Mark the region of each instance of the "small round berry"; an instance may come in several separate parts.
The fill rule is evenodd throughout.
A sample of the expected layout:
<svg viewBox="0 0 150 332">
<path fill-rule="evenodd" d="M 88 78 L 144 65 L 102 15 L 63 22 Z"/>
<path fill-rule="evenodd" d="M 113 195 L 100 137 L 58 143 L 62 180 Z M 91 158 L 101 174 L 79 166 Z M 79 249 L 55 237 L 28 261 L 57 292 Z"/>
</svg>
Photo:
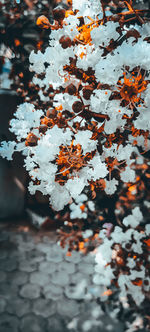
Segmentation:
<svg viewBox="0 0 150 332">
<path fill-rule="evenodd" d="M 51 108 L 50 107 L 47 111 L 46 115 L 48 118 L 52 118 L 56 117 L 57 113 L 57 111 L 55 109 Z"/>
<path fill-rule="evenodd" d="M 84 99 L 89 100 L 93 91 L 93 87 L 89 85 L 83 88 L 83 95 Z"/>
<path fill-rule="evenodd" d="M 27 146 L 36 146 L 38 141 L 38 137 L 32 133 L 29 133 L 26 139 L 25 144 Z"/>
<path fill-rule="evenodd" d="M 78 101 L 77 101 L 73 103 L 72 108 L 75 113 L 78 113 L 82 111 L 83 110 L 83 106 L 84 106 L 82 102 Z"/>
<path fill-rule="evenodd" d="M 56 21 L 60 21 L 61 22 L 65 17 L 65 9 L 63 8 L 59 5 L 53 9 L 53 16 Z"/>
<path fill-rule="evenodd" d="M 61 45 L 63 49 L 65 49 L 69 47 L 71 47 L 72 43 L 71 38 L 70 40 L 69 36 L 65 36 L 65 35 L 61 37 L 59 41 L 59 42 Z"/>
<path fill-rule="evenodd" d="M 67 86 L 65 91 L 70 95 L 72 95 L 76 94 L 77 90 L 75 86 L 76 85 L 73 85 L 72 83 Z"/>
</svg>

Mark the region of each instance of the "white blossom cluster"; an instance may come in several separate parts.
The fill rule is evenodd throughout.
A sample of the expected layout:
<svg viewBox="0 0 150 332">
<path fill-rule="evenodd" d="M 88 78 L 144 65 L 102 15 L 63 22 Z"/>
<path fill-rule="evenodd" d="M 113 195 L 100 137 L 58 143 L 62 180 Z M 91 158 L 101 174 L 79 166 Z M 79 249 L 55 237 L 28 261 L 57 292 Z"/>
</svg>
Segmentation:
<svg viewBox="0 0 150 332">
<path fill-rule="evenodd" d="M 49 45 L 43 54 L 40 50 L 36 53 L 32 51 L 30 55 L 30 70 L 34 72 L 33 83 L 38 89 L 38 97 L 46 107 L 41 109 L 34 104 L 26 102 L 19 106 L 10 123 L 10 131 L 16 135 L 16 142 L 1 142 L 0 155 L 10 161 L 14 152 L 21 152 L 24 156 L 24 165 L 30 176 L 29 191 L 33 195 L 37 190 L 50 197 L 50 205 L 57 211 L 62 210 L 66 204 L 70 204 L 70 219 L 86 219 L 89 211 L 93 212 L 95 208 L 93 201 L 88 201 L 88 197 L 85 192 L 90 185 L 97 187 L 100 180 L 104 181 L 104 188 L 106 195 L 113 195 L 120 184 L 135 183 L 137 176 L 136 169 L 146 162 L 142 151 L 148 151 L 150 144 L 148 137 L 150 125 L 150 24 L 136 25 L 130 29 L 127 25 L 122 26 L 113 20 L 101 21 L 102 11 L 99 0 L 73 0 L 73 12 L 65 17 L 61 26 L 51 31 Z M 95 272 L 93 279 L 95 286 L 89 290 L 89 294 L 98 294 L 105 299 L 104 293 L 116 279 L 121 290 L 120 299 L 130 294 L 138 305 L 144 298 L 144 291 L 148 290 L 148 286 L 143 286 L 143 280 L 148 280 L 146 268 L 141 264 L 141 257 L 143 253 L 143 239 L 149 236 L 150 230 L 149 226 L 145 226 L 145 233 L 137 227 L 144 219 L 139 207 L 135 207 L 132 212 L 123 219 L 123 228 L 116 226 L 108 238 L 105 228 L 98 233 L 102 243 L 97 250 Z M 126 272 L 122 269 L 121 254 L 124 250 L 126 254 Z M 53 95 L 53 107 L 49 108 L 50 116 L 47 115 L 46 104 Z M 93 230 L 87 230 L 83 232 L 83 239 L 90 238 L 93 234 Z M 142 280 L 142 284 L 138 285 L 134 283 L 136 278 Z M 118 274 L 116 278 L 114 264 L 118 264 Z M 82 17 L 84 25 L 80 26 Z M 49 93 L 50 86 L 54 90 Z M 148 206 L 149 202 L 144 205 Z"/>
<path fill-rule="evenodd" d="M 61 27 L 51 31 L 49 44 L 44 53 L 32 51 L 30 55 L 30 69 L 35 72 L 33 82 L 39 89 L 39 98 L 45 102 L 50 98 L 42 94 L 52 86 L 55 92 L 53 106 L 59 114 L 67 110 L 71 115 L 66 121 L 65 126 L 61 125 L 59 121 L 54 121 L 52 126 L 47 125 L 46 133 L 41 132 L 40 127 L 43 119 L 46 115 L 47 109 L 43 110 L 38 109 L 31 103 L 26 102 L 19 106 L 15 114 L 15 118 L 10 121 L 10 131 L 16 135 L 16 142 L 1 142 L 0 155 L 11 161 L 13 152 L 22 151 L 25 158 L 24 164 L 31 178 L 29 190 L 33 195 L 38 189 L 45 195 L 50 195 L 50 203 L 55 210 L 61 210 L 66 205 L 77 198 L 91 182 L 95 183 L 101 179 L 105 180 L 105 193 L 111 195 L 116 191 L 120 182 L 127 183 L 134 183 L 136 179 L 136 165 L 144 163 L 144 155 L 139 152 L 139 147 L 148 149 L 150 145 L 147 134 L 150 128 L 150 111 L 149 100 L 150 82 L 149 78 L 150 62 L 150 44 L 147 40 L 150 36 L 150 24 L 146 23 L 141 26 L 136 25 L 131 29 L 132 33 L 128 39 L 129 27 L 121 27 L 118 22 L 110 20 L 103 24 L 91 24 L 102 12 L 99 0 L 85 0 L 81 2 L 74 0 L 73 7 L 74 13 L 66 16 Z M 66 70 L 67 66 L 71 68 L 71 59 L 75 60 L 76 71 L 82 71 L 83 77 L 90 76 L 89 67 L 94 77 L 94 82 L 90 96 L 85 99 L 84 90 L 89 87 L 88 79 L 81 79 L 72 71 Z M 72 216 L 81 217 L 81 212 L 75 201 L 71 206 Z M 67 92 L 67 88 L 71 83 L 78 92 L 71 95 Z M 29 135 L 36 137 L 36 144 L 26 144 Z M 90 112 L 91 116 L 90 121 L 82 114 L 84 106 L 84 112 Z M 80 19 L 82 15 L 85 26 L 80 31 Z M 74 103 L 80 103 L 81 109 L 74 111 Z M 64 38 L 70 41 L 69 47 L 60 40 Z M 118 178 L 111 174 L 111 170 L 118 170 Z M 64 157 L 67 165 L 62 169 Z M 132 133 L 133 127 L 137 133 L 135 137 Z M 98 147 L 101 141 L 101 153 Z M 94 122 L 96 127 L 89 127 Z M 121 139 L 117 141 L 117 133 Z M 41 79 L 40 74 L 44 74 Z M 109 140 L 110 145 L 106 144 Z"/>
<path fill-rule="evenodd" d="M 118 267 L 118 272 L 117 281 L 120 291 L 119 295 L 120 299 L 127 298 L 127 295 L 131 295 L 137 305 L 139 305 L 145 299 L 144 291 L 149 291 L 150 287 L 150 280 L 147 268 L 143 265 L 143 240 L 145 237 L 150 235 L 150 225 L 146 225 L 144 232 L 139 231 L 137 227 L 143 219 L 143 215 L 138 207 L 137 207 L 132 210 L 132 214 L 127 216 L 123 220 L 123 224 L 126 228 L 125 230 L 118 226 L 115 227 L 109 238 L 106 235 L 106 231 L 105 227 L 99 234 L 99 238 L 103 239 L 103 244 L 99 246 L 97 251 L 95 261 L 96 259 L 95 274 L 93 280 L 95 284 L 102 288 L 102 286 L 111 287 L 112 280 L 116 280 L 116 275 L 113 273 L 117 271 L 116 265 Z M 123 257 L 122 252 L 119 256 L 120 250 L 124 252 L 125 257 L 122 265 L 121 257 Z M 134 282 L 137 278 L 142 280 L 141 284 L 134 284 Z M 140 265 L 140 267 L 137 271 L 137 265 Z M 148 280 L 146 284 L 144 284 L 144 280 Z M 115 265 L 113 266 L 112 262 L 115 262 Z M 126 258 L 126 264 L 124 263 Z"/>
</svg>

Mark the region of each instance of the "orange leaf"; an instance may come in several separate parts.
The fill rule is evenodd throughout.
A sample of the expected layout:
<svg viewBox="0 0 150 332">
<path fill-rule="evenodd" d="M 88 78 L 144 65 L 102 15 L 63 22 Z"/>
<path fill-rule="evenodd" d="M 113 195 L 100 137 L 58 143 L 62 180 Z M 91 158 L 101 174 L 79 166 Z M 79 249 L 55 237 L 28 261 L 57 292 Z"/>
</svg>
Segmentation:
<svg viewBox="0 0 150 332">
<path fill-rule="evenodd" d="M 149 246 L 150 248 L 150 239 L 146 240 L 143 241 L 148 245 L 146 246 Z"/>
<path fill-rule="evenodd" d="M 103 294 L 102 292 L 102 296 L 110 296 L 113 292 L 109 289 L 105 291 L 104 292 Z"/>
<path fill-rule="evenodd" d="M 75 15 L 74 14 L 72 10 L 68 10 L 65 12 L 65 16 L 66 18 L 71 15 Z"/>
<path fill-rule="evenodd" d="M 49 29 L 51 25 L 47 17 L 43 15 L 39 16 L 36 22 L 36 24 L 42 28 L 47 29 Z"/>
<path fill-rule="evenodd" d="M 137 286 L 142 286 L 143 281 L 141 280 L 137 281 L 133 281 L 132 283 Z"/>
<path fill-rule="evenodd" d="M 80 207 L 81 211 L 83 212 L 85 209 L 85 204 L 82 204 Z"/>
<path fill-rule="evenodd" d="M 84 247 L 84 242 L 79 242 L 79 248 L 81 251 Z"/>
</svg>

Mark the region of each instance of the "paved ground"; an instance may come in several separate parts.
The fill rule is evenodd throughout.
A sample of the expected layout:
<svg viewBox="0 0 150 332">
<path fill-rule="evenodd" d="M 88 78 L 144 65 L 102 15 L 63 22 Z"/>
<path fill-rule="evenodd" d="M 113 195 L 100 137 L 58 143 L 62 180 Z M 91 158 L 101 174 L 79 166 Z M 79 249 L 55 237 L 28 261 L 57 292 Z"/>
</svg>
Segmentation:
<svg viewBox="0 0 150 332">
<path fill-rule="evenodd" d="M 73 253 L 71 257 L 66 256 L 66 250 L 62 250 L 56 243 L 56 236 L 52 233 L 45 233 L 34 231 L 27 225 L 19 226 L 11 226 L 1 223 L 0 226 L 0 332 L 52 332 L 81 331 L 104 332 L 108 331 L 113 332 L 122 332 L 126 330 L 123 323 L 113 318 L 113 311 L 108 312 L 105 305 L 99 305 L 96 299 L 90 299 L 87 293 L 87 286 L 92 292 L 96 291 L 92 282 L 92 277 L 94 261 L 92 256 L 83 257 L 78 253 Z M 94 321 L 95 327 L 92 326 Z"/>
</svg>

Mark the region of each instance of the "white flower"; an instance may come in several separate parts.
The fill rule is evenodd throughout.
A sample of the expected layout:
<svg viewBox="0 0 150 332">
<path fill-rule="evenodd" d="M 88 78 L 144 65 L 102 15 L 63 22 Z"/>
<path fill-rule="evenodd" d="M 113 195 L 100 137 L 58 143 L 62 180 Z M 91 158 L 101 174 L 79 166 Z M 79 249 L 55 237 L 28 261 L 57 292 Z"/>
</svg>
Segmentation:
<svg viewBox="0 0 150 332">
<path fill-rule="evenodd" d="M 117 180 L 114 178 L 110 180 L 109 181 L 105 180 L 106 187 L 104 188 L 106 189 L 104 189 L 107 195 L 111 195 L 116 191 L 118 183 L 119 183 L 118 180 Z"/>
<path fill-rule="evenodd" d="M 44 116 L 44 112 L 41 110 L 35 110 L 35 106 L 27 102 L 22 104 L 17 108 L 17 110 L 14 114 L 14 116 L 17 118 L 10 121 L 10 131 L 14 133 L 17 137 L 18 140 L 20 140 L 27 137 L 27 135 L 31 130 L 33 128 L 39 127 L 40 123 L 40 119 L 43 114 Z"/>
<path fill-rule="evenodd" d="M 68 190 L 63 187 L 57 183 L 55 183 L 55 186 L 51 193 L 50 200 L 50 202 L 52 206 L 55 209 L 53 210 L 59 211 L 63 209 L 65 205 L 67 205 L 69 202 L 71 198 L 71 196 L 69 194 Z"/>
<path fill-rule="evenodd" d="M 72 198 L 77 198 L 78 196 L 79 195 L 80 195 L 83 190 L 85 186 L 85 182 L 84 179 L 76 177 L 73 179 L 69 179 L 66 184 L 65 186 L 66 188 L 69 192 Z"/>
<path fill-rule="evenodd" d="M 87 154 L 85 153 L 90 152 L 95 150 L 97 146 L 97 142 L 96 140 L 92 140 L 91 138 L 92 136 L 92 132 L 88 130 L 83 130 L 85 131 L 78 131 L 78 132 L 75 136 L 74 145 L 79 144 L 82 146 L 83 154 Z"/>
<path fill-rule="evenodd" d="M 128 165 L 125 170 L 126 171 L 121 172 L 120 177 L 123 182 L 134 182 L 135 180 L 135 172 L 136 171 L 132 170 Z"/>
<path fill-rule="evenodd" d="M 16 144 L 15 142 L 5 142 L 4 140 L 1 144 L 0 149 L 0 156 L 3 158 L 7 158 L 7 160 L 11 160 L 13 159 L 12 156 L 15 150 Z"/>
<path fill-rule="evenodd" d="M 97 153 L 97 156 L 96 154 L 90 162 L 89 161 L 90 166 L 91 166 L 93 167 L 88 170 L 89 179 L 98 180 L 96 179 L 104 178 L 108 173 L 108 171 L 106 165 L 103 163 L 102 162 L 100 157 Z"/>
</svg>

